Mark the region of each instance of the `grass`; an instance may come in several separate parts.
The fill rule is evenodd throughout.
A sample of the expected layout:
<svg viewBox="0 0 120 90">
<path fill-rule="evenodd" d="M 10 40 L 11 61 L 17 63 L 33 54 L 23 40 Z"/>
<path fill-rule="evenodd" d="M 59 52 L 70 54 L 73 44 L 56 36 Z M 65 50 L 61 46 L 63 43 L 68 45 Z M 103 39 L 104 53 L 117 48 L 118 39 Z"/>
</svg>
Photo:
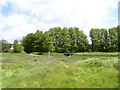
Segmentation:
<svg viewBox="0 0 120 90">
<path fill-rule="evenodd" d="M 14 54 L 7 53 L 3 53 L 2 56 L 3 56 L 2 63 L 2 87 L 5 88 L 118 88 L 118 60 L 117 53 L 76 53 L 74 56 L 66 57 L 62 54 L 60 53 L 51 53 L 51 57 L 45 56 L 34 56 L 23 53 L 17 53 L 19 54 L 12 53 Z"/>
</svg>

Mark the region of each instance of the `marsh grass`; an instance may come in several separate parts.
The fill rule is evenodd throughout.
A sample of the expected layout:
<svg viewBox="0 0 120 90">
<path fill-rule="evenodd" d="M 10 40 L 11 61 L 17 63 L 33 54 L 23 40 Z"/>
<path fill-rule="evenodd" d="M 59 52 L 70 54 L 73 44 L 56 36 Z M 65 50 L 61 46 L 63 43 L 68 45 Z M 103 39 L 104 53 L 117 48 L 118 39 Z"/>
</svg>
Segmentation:
<svg viewBox="0 0 120 90">
<path fill-rule="evenodd" d="M 94 52 L 93 55 L 89 56 L 89 53 L 85 53 L 75 54 L 74 56 L 66 57 L 62 54 L 56 53 L 51 54 L 52 57 L 45 56 L 47 57 L 41 56 L 33 56 L 25 54 L 15 54 L 15 53 L 10 56 L 12 54 L 6 53 L 3 54 L 2 73 L 2 78 L 3 82 L 2 87 L 5 88 L 117 88 L 118 86 L 117 81 L 118 83 L 118 68 L 117 70 L 118 64 L 117 53 L 102 53 L 100 54 L 96 53 L 96 56 Z"/>
</svg>

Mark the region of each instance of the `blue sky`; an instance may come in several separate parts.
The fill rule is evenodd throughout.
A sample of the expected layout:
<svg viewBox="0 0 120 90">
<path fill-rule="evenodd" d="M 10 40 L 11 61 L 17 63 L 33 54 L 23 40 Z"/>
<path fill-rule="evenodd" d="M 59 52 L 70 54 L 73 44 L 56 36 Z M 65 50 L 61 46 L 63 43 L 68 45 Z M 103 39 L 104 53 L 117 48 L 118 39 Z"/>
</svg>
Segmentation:
<svg viewBox="0 0 120 90">
<path fill-rule="evenodd" d="M 2 14 L 6 16 L 10 14 L 12 7 L 13 6 L 9 3 L 7 3 L 7 5 L 2 7 Z"/>
<path fill-rule="evenodd" d="M 17 40 L 23 39 L 21 38 L 29 33 L 35 32 L 37 29 L 45 31 L 45 30 L 49 30 L 49 28 L 60 26 L 61 27 L 78 27 L 82 30 L 89 36 L 89 32 L 91 28 L 107 28 L 107 29 L 112 27 L 117 26 L 118 22 L 118 1 L 120 0 L 1 0 L 1 4 L 0 7 L 2 10 L 2 12 L 0 12 L 0 29 L 1 39 L 5 39 L 12 43 L 15 39 L 19 39 Z"/>
</svg>

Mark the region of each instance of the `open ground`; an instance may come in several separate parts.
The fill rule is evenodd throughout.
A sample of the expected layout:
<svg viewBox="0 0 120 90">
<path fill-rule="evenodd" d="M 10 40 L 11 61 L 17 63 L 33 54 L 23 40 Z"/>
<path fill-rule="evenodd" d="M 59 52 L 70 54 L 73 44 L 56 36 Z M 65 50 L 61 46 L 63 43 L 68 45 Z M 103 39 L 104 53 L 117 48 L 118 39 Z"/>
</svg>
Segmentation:
<svg viewBox="0 0 120 90">
<path fill-rule="evenodd" d="M 48 53 L 44 53 L 44 55 L 38 56 L 31 55 L 24 53 L 12 53 L 14 54 L 6 53 L 2 53 L 2 87 L 5 88 L 118 88 L 118 53 L 111 53 L 93 52 L 89 53 L 85 52 L 86 53 L 75 53 L 74 55 L 67 57 L 65 56 L 61 53 L 51 53 L 51 54 L 50 58 L 47 54 Z"/>
</svg>

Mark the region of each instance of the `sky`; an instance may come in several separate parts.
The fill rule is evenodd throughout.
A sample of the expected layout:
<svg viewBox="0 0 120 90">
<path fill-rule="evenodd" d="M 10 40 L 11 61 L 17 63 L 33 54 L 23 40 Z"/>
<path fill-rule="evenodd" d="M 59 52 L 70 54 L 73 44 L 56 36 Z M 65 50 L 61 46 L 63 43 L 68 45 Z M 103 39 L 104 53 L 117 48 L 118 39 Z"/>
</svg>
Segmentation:
<svg viewBox="0 0 120 90">
<path fill-rule="evenodd" d="M 79 27 L 81 31 L 82 29 L 89 38 L 89 31 L 93 28 L 105 28 L 107 29 L 112 27 L 116 27 L 118 24 L 118 4 L 119 0 L 0 0 L 0 39 L 4 39 L 11 43 L 13 43 L 14 40 L 20 40 L 29 33 L 33 33 L 37 30 L 41 30 L 46 31 L 53 27 L 62 27 L 60 28 L 67 27 Z"/>
</svg>

